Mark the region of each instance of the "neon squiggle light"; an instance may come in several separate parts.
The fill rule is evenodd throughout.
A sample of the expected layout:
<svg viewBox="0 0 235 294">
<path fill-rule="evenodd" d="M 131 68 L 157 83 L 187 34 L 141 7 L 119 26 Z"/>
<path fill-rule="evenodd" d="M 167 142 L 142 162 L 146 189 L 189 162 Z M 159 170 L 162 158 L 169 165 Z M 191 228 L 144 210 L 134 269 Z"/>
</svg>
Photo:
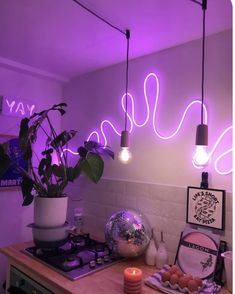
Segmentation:
<svg viewBox="0 0 235 294">
<path fill-rule="evenodd" d="M 189 110 L 197 104 L 201 104 L 201 100 L 194 100 L 190 102 L 184 111 L 182 116 L 176 128 L 172 133 L 167 135 L 163 135 L 158 131 L 156 126 L 157 116 L 157 112 L 159 97 L 159 91 L 160 89 L 158 77 L 155 73 L 149 73 L 146 77 L 144 81 L 144 98 L 146 106 L 146 113 L 145 118 L 142 123 L 138 123 L 135 118 L 135 102 L 133 97 L 130 93 L 126 93 L 131 104 L 131 111 L 127 112 L 127 116 L 129 124 L 129 132 L 132 133 L 134 126 L 139 128 L 145 126 L 150 120 L 150 114 L 149 99 L 147 93 L 147 85 L 151 77 L 156 84 L 155 102 L 152 114 L 152 126 L 153 130 L 157 137 L 163 140 L 168 140 L 174 138 L 180 130 L 182 126 L 186 116 Z M 100 131 L 102 135 L 103 139 L 103 143 L 106 147 L 108 143 L 104 128 L 108 126 L 113 130 L 116 135 L 121 136 L 121 131 L 118 130 L 111 121 L 107 120 L 103 120 L 100 124 Z M 218 166 L 220 161 L 227 155 L 232 152 L 232 148 L 227 150 L 221 154 L 216 158 L 214 163 L 214 167 L 217 173 L 221 175 L 226 175 L 231 173 L 232 169 L 225 171 L 220 170 Z M 226 133 L 232 130 L 232 125 L 224 130 L 215 143 L 209 154 L 209 158 L 211 158 L 220 142 L 221 142 Z M 96 141 L 100 142 L 100 135 L 98 131 L 92 131 L 88 136 L 87 140 L 96 139 Z M 207 109 L 205 105 L 203 105 L 204 115 L 204 123 L 207 124 L 208 118 Z M 124 94 L 121 99 L 121 105 L 125 114 L 126 111 L 125 107 L 125 103 L 126 94 Z M 76 152 L 72 152 L 71 150 L 66 150 L 74 154 L 78 154 Z M 200 168 L 198 167 L 193 164 L 195 168 Z"/>
</svg>

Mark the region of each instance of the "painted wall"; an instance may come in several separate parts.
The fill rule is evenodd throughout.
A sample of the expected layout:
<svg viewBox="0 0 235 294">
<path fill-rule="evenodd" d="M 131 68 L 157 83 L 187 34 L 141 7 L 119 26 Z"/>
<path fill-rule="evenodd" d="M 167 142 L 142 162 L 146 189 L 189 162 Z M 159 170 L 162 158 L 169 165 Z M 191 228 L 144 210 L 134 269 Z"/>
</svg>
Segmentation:
<svg viewBox="0 0 235 294">
<path fill-rule="evenodd" d="M 0 95 L 21 98 L 36 104 L 36 109 L 41 110 L 53 104 L 61 101 L 62 97 L 62 89 L 60 84 L 54 81 L 32 76 L 9 69 L 0 67 Z M 22 207 L 22 197 L 21 193 L 18 189 L 12 190 L 2 190 L 0 192 L 1 201 L 0 212 L 1 217 L 0 234 L 0 247 L 31 240 L 32 238 L 31 230 L 25 226 L 32 222 L 32 210 L 33 206 L 26 207 Z M 20 119 L 19 117 L 13 117 L 0 115 L 0 134 L 14 135 L 18 134 Z M 2 255 L 0 255 L 0 294 L 2 290 L 1 285 L 5 279 L 6 269 L 6 258 Z M 60 130 L 60 120 L 55 117 L 55 126 Z"/>
<path fill-rule="evenodd" d="M 227 133 L 216 149 L 208 166 L 203 170 L 195 169 L 192 164 L 192 155 L 194 150 L 196 127 L 200 122 L 200 104 L 196 104 L 189 110 L 177 135 L 169 140 L 164 140 L 157 137 L 153 130 L 152 122 L 154 105 L 156 100 L 156 83 L 153 78 L 148 81 L 146 90 L 150 108 L 150 119 L 144 127 L 134 127 L 131 136 L 131 148 L 134 160 L 128 165 L 122 165 L 117 160 L 106 164 L 105 177 L 112 179 L 118 179 L 178 186 L 199 185 L 202 171 L 207 171 L 209 175 L 209 187 L 223 189 L 232 192 L 232 174 L 222 176 L 217 173 L 214 166 L 215 161 L 221 153 L 232 147 L 232 132 Z M 145 77 L 152 72 L 159 77 L 159 89 L 158 104 L 154 123 L 158 131 L 164 136 L 169 136 L 176 130 L 184 111 L 189 103 L 196 99 L 201 99 L 201 40 L 191 42 L 131 61 L 129 73 L 129 91 L 135 100 L 135 118 L 138 124 L 143 123 L 146 117 L 146 106 L 143 87 Z M 64 95 L 69 103 L 70 118 L 65 118 L 65 126 L 77 129 L 79 132 L 77 138 L 82 142 L 94 129 L 101 134 L 101 143 L 105 142 L 100 130 L 100 123 L 105 119 L 112 121 L 117 131 L 121 132 L 124 128 L 124 113 L 121 107 L 121 98 L 125 91 L 125 64 L 120 64 L 100 71 L 91 73 L 73 80 L 64 87 Z M 209 150 L 211 150 L 222 132 L 228 127 L 232 125 L 232 46 L 231 31 L 226 31 L 206 38 L 205 84 L 205 101 L 208 111 L 209 141 Z M 104 124 L 103 130 L 108 141 L 108 145 L 112 147 L 116 154 L 119 152 L 120 138 L 108 124 Z M 231 153 L 221 160 L 219 166 L 221 170 L 227 170 L 232 168 L 232 159 Z M 133 115 L 133 111 L 129 102 L 128 114 Z M 76 151 L 76 142 L 69 147 Z"/>
<path fill-rule="evenodd" d="M 194 147 L 196 126 L 200 123 L 200 106 L 196 106 L 189 111 L 177 136 L 167 141 L 158 138 L 153 131 L 151 120 L 142 128 L 134 127 L 131 136 L 131 148 L 133 155 L 133 161 L 128 165 L 121 165 L 118 160 L 106 162 L 104 179 L 96 185 L 80 179 L 68 191 L 71 196 L 69 211 L 71 224 L 75 207 L 81 209 L 84 214 L 84 230 L 103 239 L 105 225 L 112 213 L 123 208 L 131 208 L 142 212 L 147 218 L 150 225 L 156 231 L 156 243 L 160 241 L 160 231 L 163 231 L 169 254 L 170 262 L 174 262 L 180 235 L 186 224 L 187 186 L 200 186 L 202 170 L 195 169 L 192 165 L 191 160 Z M 171 134 L 179 123 L 181 117 L 188 104 L 195 99 L 200 99 L 201 71 L 201 42 L 198 40 L 130 61 L 129 90 L 135 100 L 136 121 L 140 124 L 145 120 L 146 110 L 143 87 L 144 78 L 152 71 L 158 75 L 160 84 L 159 101 L 156 124 L 159 131 L 165 136 Z M 64 95 L 68 101 L 70 117 L 62 123 L 68 128 L 76 128 L 79 132 L 76 141 L 70 146 L 75 152 L 77 144 L 82 142 L 94 129 L 100 133 L 100 122 L 105 119 L 112 121 L 119 132 L 124 128 L 124 116 L 120 102 L 125 90 L 125 64 L 121 64 L 83 76 L 73 80 L 64 87 Z M 209 139 L 210 150 L 223 130 L 232 125 L 232 54 L 231 31 L 226 31 L 207 38 L 206 43 L 205 100 L 208 111 Z M 205 170 L 209 172 L 209 188 L 226 189 L 225 230 L 221 233 L 221 239 L 227 241 L 229 248 L 232 248 L 232 174 L 221 176 L 215 172 L 213 162 L 219 154 L 232 146 L 231 132 L 223 140 L 214 154 L 213 160 Z M 106 123 L 103 128 L 109 144 L 117 154 L 119 150 L 120 139 Z M 155 92 L 156 86 L 153 79 L 146 88 L 152 116 L 155 100 Z M 222 164 L 221 168 L 232 168 L 232 156 L 228 156 Z M 101 143 L 104 141 L 101 133 Z"/>
<path fill-rule="evenodd" d="M 72 222 L 73 208 L 82 207 L 87 216 L 95 215 L 100 218 L 99 228 L 102 232 L 106 221 L 115 209 L 129 207 L 141 209 L 147 214 L 153 209 L 150 221 L 152 226 L 162 220 L 160 228 L 170 227 L 169 219 L 177 220 L 179 215 L 185 207 L 185 188 L 189 185 L 199 186 L 201 172 L 193 167 L 191 163 L 191 158 L 194 146 L 196 125 L 200 122 L 200 111 L 198 106 L 190 110 L 178 135 L 171 140 L 164 141 L 155 136 L 150 120 L 143 128 L 134 127 L 131 137 L 131 143 L 133 155 L 133 162 L 126 166 L 120 164 L 117 160 L 106 162 L 105 173 L 106 182 L 98 184 L 99 189 L 95 189 L 88 186 L 81 186 L 79 181 L 68 188 L 72 195 L 69 218 Z M 186 106 L 194 99 L 200 99 L 201 41 L 195 41 L 134 60 L 130 62 L 129 89 L 135 100 L 136 121 L 140 123 L 145 120 L 146 110 L 146 105 L 144 101 L 143 82 L 147 74 L 154 72 L 159 76 L 160 90 L 156 124 L 161 133 L 165 135 L 172 133 L 177 125 Z M 63 121 L 64 127 L 78 130 L 77 138 L 70 147 L 76 149 L 77 144 L 83 142 L 94 128 L 98 131 L 100 122 L 104 119 L 108 119 L 112 121 L 119 132 L 124 128 L 124 115 L 120 103 L 125 87 L 125 64 L 121 64 L 74 79 L 69 83 L 65 85 L 63 95 L 69 104 L 68 110 L 69 116 Z M 206 53 L 205 102 L 208 108 L 209 142 L 210 149 L 222 131 L 232 123 L 232 50 L 231 31 L 227 31 L 208 38 L 206 42 Z M 3 68 L 0 68 L 0 94 L 21 97 L 36 102 L 39 109 L 58 102 L 62 99 L 62 91 L 59 83 Z M 25 226 L 32 221 L 32 207 L 21 207 L 21 196 L 19 191 L 1 191 L 1 232 L 0 246 L 32 239 L 31 233 Z M 216 173 L 212 163 L 206 169 L 209 173 L 209 187 L 224 189 L 232 192 L 232 175 L 221 176 Z M 9 134 L 17 134 L 19 123 L 19 118 L 0 116 L 0 133 Z M 165 217 L 158 214 L 159 197 L 165 196 L 168 202 L 175 207 L 174 192 L 178 187 L 179 211 L 169 209 Z M 120 139 L 107 124 L 104 128 L 109 144 L 117 155 L 119 149 Z M 149 81 L 147 91 L 152 115 L 155 99 L 156 86 L 153 81 Z M 1 255 L 0 264 L 0 282 L 4 280 L 6 259 Z M 231 147 L 231 136 L 227 136 L 217 151 L 217 156 L 221 150 Z M 226 240 L 231 240 L 231 210 L 228 215 Z M 97 228 L 97 219 L 88 218 L 86 225 L 89 230 Z M 227 157 L 224 168 L 231 166 L 231 158 Z M 178 225 L 179 232 L 184 222 L 181 218 Z M 155 186 L 146 192 L 145 187 Z M 60 128 L 60 121 L 55 123 Z M 168 239 L 175 244 L 176 240 Z M 144 204 L 147 196 L 148 204 Z M 102 135 L 100 142 L 104 142 Z M 168 231 L 170 237 L 172 232 Z"/>
</svg>

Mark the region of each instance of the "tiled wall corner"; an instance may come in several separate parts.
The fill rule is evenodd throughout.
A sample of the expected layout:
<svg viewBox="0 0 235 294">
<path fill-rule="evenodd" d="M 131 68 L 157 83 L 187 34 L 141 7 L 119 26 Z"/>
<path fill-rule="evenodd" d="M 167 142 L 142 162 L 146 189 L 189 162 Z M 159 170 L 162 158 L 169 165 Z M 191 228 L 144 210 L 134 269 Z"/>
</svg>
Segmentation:
<svg viewBox="0 0 235 294">
<path fill-rule="evenodd" d="M 105 225 L 112 214 L 117 211 L 125 208 L 132 209 L 142 212 L 145 216 L 150 225 L 154 230 L 157 244 L 160 240 L 160 232 L 164 231 L 164 240 L 166 244 L 169 255 L 170 263 L 174 262 L 180 236 L 185 227 L 186 223 L 187 193 L 187 187 L 180 187 L 163 185 L 157 184 L 139 183 L 124 181 L 103 179 L 97 184 L 92 184 L 83 179 L 81 183 L 77 183 L 69 187 L 68 191 L 71 193 L 71 199 L 69 207 L 69 218 L 72 220 L 73 209 L 80 206 L 84 214 L 84 227 L 86 231 L 95 236 L 104 239 Z M 226 197 L 225 231 L 221 233 L 221 239 L 227 241 L 230 250 L 232 247 L 232 194 L 227 192 Z"/>
</svg>

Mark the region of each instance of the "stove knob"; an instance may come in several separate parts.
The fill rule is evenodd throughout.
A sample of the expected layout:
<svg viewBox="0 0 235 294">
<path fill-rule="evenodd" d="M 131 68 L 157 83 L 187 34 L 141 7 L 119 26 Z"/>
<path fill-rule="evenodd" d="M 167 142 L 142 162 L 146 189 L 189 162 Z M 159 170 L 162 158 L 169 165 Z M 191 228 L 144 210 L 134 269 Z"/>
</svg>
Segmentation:
<svg viewBox="0 0 235 294">
<path fill-rule="evenodd" d="M 89 263 L 90 268 L 94 268 L 96 265 L 96 264 L 95 260 L 91 260 Z"/>
<path fill-rule="evenodd" d="M 96 259 L 98 260 L 96 261 L 98 265 L 102 265 L 103 263 L 103 259 L 100 257 Z"/>
<path fill-rule="evenodd" d="M 104 258 L 104 262 L 109 262 L 110 260 L 110 259 L 109 255 L 105 255 Z"/>
</svg>

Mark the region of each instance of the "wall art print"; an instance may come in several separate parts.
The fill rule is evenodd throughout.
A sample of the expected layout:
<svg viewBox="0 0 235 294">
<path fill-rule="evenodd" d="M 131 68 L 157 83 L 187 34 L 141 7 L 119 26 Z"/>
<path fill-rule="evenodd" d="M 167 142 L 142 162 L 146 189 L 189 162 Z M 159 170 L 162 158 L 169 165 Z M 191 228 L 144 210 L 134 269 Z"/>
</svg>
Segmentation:
<svg viewBox="0 0 235 294">
<path fill-rule="evenodd" d="M 187 211 L 186 222 L 192 224 L 198 225 L 215 229 L 224 230 L 224 224 L 225 202 L 225 190 L 211 189 L 207 189 L 195 187 L 187 187 Z"/>
<path fill-rule="evenodd" d="M 180 239 L 176 257 L 176 263 L 180 268 L 184 272 L 200 278 L 205 279 L 209 281 L 213 280 L 215 271 L 218 253 L 220 235 L 213 233 L 208 230 L 203 232 L 202 229 L 193 229 L 187 226 L 186 227 L 182 234 Z"/>
<path fill-rule="evenodd" d="M 7 153 L 11 158 L 11 164 L 5 172 L 0 178 L 0 188 L 3 189 L 1 188 L 17 187 L 21 185 L 22 179 L 21 173 L 19 169 L 19 167 L 21 167 L 26 170 L 28 169 L 28 165 L 27 161 L 23 158 L 22 153 L 19 146 L 19 140 L 17 137 L 4 135 L 0 135 L 0 143 L 3 144 L 4 148 L 7 152 Z"/>
</svg>

